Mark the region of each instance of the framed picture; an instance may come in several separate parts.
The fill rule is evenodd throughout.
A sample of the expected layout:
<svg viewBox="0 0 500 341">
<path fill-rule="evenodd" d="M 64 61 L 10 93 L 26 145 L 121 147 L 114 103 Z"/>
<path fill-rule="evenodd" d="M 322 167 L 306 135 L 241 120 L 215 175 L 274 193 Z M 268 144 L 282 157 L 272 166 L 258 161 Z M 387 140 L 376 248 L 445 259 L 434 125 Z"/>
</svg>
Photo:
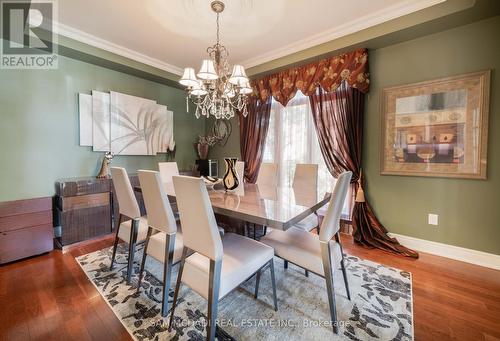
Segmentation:
<svg viewBox="0 0 500 341">
<path fill-rule="evenodd" d="M 381 125 L 382 129 L 381 152 L 381 174 L 482 179 L 486 179 L 490 70 L 486 71 L 383 89 L 381 101 Z"/>
</svg>

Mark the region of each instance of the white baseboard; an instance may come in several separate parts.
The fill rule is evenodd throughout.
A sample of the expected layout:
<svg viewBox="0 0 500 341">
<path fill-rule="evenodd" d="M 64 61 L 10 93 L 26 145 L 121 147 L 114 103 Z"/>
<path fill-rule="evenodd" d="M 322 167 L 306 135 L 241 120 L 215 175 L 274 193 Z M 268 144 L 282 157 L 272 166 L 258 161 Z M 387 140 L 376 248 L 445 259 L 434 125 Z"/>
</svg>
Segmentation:
<svg viewBox="0 0 500 341">
<path fill-rule="evenodd" d="M 437 242 L 420 239 L 408 236 L 391 233 L 389 233 L 390 236 L 397 238 L 400 243 L 405 246 L 414 250 L 448 258 L 473 264 L 498 270 L 500 270 L 500 255 L 493 254 L 475 250 L 465 248 Z"/>
</svg>

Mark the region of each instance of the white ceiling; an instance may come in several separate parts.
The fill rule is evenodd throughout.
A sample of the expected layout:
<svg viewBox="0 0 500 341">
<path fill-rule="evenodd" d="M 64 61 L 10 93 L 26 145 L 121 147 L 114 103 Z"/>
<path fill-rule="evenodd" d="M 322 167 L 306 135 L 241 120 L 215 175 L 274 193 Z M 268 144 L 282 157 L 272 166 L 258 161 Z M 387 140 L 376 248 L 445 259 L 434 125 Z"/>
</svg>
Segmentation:
<svg viewBox="0 0 500 341">
<path fill-rule="evenodd" d="M 60 0 L 58 10 L 59 34 L 177 74 L 187 65 L 197 68 L 206 54 L 206 48 L 215 43 L 215 15 L 210 8 L 210 0 Z M 446 0 L 226 0 L 226 9 L 221 15 L 221 41 L 229 50 L 231 64 L 242 64 L 246 67 L 251 67 L 340 37 L 434 5 Z"/>
</svg>

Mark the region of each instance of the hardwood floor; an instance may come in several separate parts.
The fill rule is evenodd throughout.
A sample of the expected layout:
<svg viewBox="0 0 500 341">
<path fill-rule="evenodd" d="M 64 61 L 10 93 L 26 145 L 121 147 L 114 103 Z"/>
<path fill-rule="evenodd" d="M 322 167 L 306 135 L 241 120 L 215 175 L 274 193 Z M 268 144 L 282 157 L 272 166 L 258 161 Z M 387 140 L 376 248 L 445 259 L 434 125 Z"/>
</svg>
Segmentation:
<svg viewBox="0 0 500 341">
<path fill-rule="evenodd" d="M 107 237 L 102 239 L 78 246 L 63 254 L 59 251 L 6 265 L 0 267 L 0 340 L 131 340 L 129 335 L 75 261 L 75 257 L 112 245 L 113 237 Z M 413 260 L 389 254 L 379 250 L 364 249 L 354 244 L 349 236 L 342 236 L 345 251 L 350 254 L 411 272 L 413 277 L 415 340 L 500 340 L 500 271 L 485 268 L 422 253 L 419 260 Z"/>
</svg>

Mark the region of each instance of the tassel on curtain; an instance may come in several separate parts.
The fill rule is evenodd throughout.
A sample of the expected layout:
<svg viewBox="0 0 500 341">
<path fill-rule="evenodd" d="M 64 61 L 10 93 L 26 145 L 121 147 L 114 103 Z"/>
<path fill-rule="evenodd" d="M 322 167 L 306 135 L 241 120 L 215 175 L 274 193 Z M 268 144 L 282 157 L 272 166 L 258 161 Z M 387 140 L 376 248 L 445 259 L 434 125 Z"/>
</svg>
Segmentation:
<svg viewBox="0 0 500 341">
<path fill-rule="evenodd" d="M 355 225 L 353 236 L 355 242 L 367 247 L 373 247 L 401 254 L 408 257 L 418 258 L 418 253 L 415 251 L 400 245 L 397 239 L 389 237 L 387 229 L 380 223 L 369 205 L 366 201 L 362 184 L 362 172 L 357 182 L 357 191 L 352 216 L 353 225 Z"/>
</svg>

